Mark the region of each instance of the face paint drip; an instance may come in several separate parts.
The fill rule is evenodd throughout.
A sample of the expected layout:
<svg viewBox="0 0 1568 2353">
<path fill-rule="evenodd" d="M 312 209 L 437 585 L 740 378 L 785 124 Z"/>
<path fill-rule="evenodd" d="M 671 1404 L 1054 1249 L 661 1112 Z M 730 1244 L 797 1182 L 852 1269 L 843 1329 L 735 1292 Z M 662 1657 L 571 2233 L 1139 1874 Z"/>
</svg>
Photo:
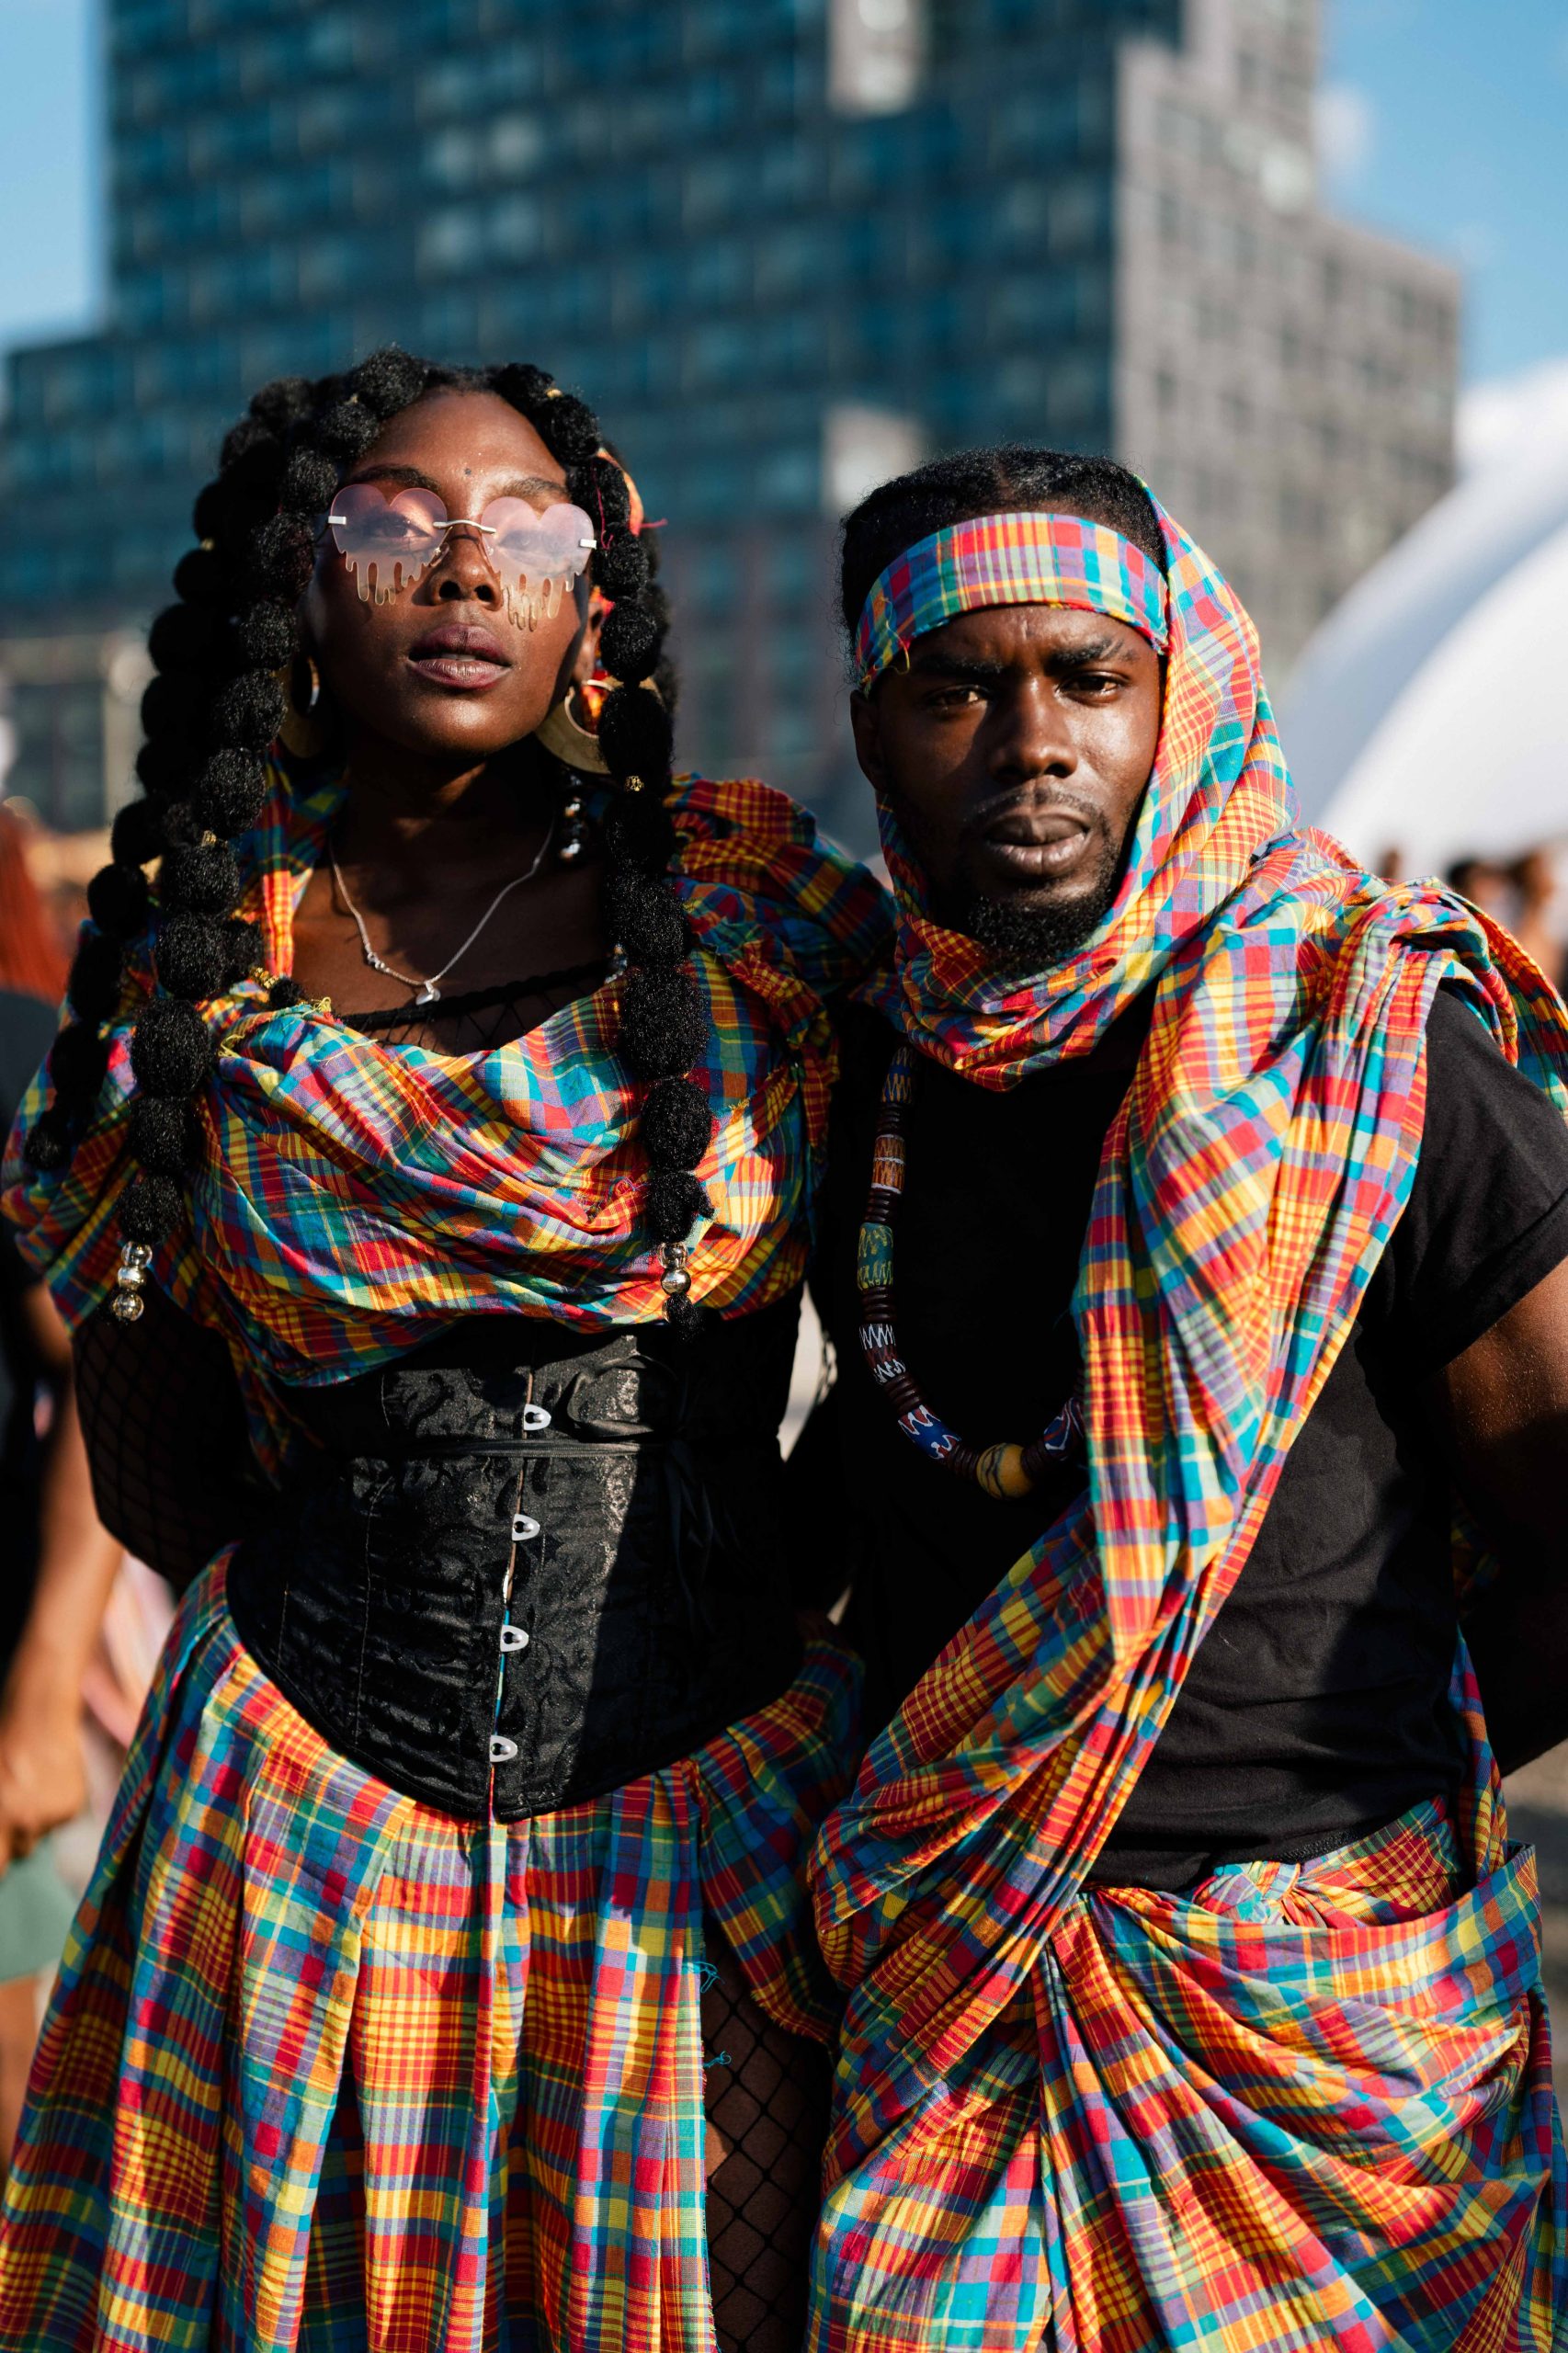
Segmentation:
<svg viewBox="0 0 1568 2353">
<path fill-rule="evenodd" d="M 412 568 L 405 583 L 402 563 L 393 560 L 392 585 L 382 585 L 381 566 L 372 558 L 361 568 L 351 553 L 346 559 L 348 570 L 356 581 L 358 598 L 361 603 L 373 601 L 377 606 L 387 604 L 408 585 L 421 576 L 427 565 L 419 565 Z"/>
<path fill-rule="evenodd" d="M 534 632 L 542 618 L 552 621 L 560 609 L 565 583 L 558 574 L 547 575 L 534 586 L 530 586 L 527 574 L 522 574 L 515 584 L 507 583 L 505 588 L 505 605 L 508 617 L 516 627 Z"/>
</svg>

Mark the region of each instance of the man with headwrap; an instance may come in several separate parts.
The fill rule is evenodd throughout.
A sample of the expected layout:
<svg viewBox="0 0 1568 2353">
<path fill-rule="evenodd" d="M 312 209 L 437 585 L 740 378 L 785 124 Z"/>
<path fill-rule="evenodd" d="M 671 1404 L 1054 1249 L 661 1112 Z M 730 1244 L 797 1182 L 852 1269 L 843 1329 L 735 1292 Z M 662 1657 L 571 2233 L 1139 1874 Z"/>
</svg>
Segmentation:
<svg viewBox="0 0 1568 2353">
<path fill-rule="evenodd" d="M 858 1637 L 881 1732 L 814 1859 L 818 1930 L 847 2000 L 816 2274 L 812 2353 L 1541 2353 L 1568 2343 L 1568 2196 L 1540 1982 L 1533 1858 L 1508 1844 L 1497 1774 L 1568 1734 L 1568 1016 L 1506 933 L 1437 887 L 1386 885 L 1298 824 L 1249 622 L 1230 585 L 1134 478 L 1112 464 L 1011 449 L 939 461 L 874 494 L 846 525 L 844 600 L 859 676 L 853 718 L 897 897 L 897 943 L 847 1035 L 818 1287 L 840 1364 L 835 1399 Z"/>
</svg>

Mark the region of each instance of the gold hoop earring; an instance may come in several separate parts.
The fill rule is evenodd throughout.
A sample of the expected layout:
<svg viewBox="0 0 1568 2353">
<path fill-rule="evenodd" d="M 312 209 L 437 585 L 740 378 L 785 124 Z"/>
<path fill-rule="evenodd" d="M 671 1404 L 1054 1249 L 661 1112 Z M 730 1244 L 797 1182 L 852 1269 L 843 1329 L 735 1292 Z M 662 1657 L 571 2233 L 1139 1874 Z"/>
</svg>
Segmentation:
<svg viewBox="0 0 1568 2353">
<path fill-rule="evenodd" d="M 326 747 L 327 733 L 324 722 L 321 676 L 313 658 L 303 652 L 296 655 L 280 676 L 289 706 L 278 737 L 288 752 L 299 759 L 317 757 Z"/>
<path fill-rule="evenodd" d="M 535 730 L 535 738 L 544 749 L 568 767 L 585 773 L 606 775 L 609 772 L 595 734 L 583 727 L 573 713 L 572 704 L 574 688 L 573 685 Z"/>
</svg>

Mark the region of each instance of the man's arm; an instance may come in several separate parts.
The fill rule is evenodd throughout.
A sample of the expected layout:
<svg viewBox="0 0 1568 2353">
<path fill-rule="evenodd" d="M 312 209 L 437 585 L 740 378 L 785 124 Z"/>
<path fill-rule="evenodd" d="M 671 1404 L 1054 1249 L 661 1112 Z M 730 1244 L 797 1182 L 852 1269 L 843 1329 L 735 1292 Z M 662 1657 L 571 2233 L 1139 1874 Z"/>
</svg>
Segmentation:
<svg viewBox="0 0 1568 2353">
<path fill-rule="evenodd" d="M 1452 1442 L 1459 1483 L 1501 1563 L 1498 1577 L 1467 1617 L 1466 1631 L 1480 1681 L 1490 1736 L 1503 1771 L 1509 1772 L 1568 1738 L 1568 1263 L 1564 1261 L 1438 1375 L 1434 1384 L 1439 1425 Z"/>
<path fill-rule="evenodd" d="M 87 1794 L 81 1741 L 84 1678 L 122 1550 L 98 1521 L 74 1399 L 69 1340 L 44 1287 L 36 1284 L 21 1294 L 17 1305 L 40 1377 L 52 1393 L 52 1415 L 41 1474 L 40 1555 L 32 1605 L 0 1695 L 0 1872 L 47 1832 L 75 1816 Z"/>
</svg>

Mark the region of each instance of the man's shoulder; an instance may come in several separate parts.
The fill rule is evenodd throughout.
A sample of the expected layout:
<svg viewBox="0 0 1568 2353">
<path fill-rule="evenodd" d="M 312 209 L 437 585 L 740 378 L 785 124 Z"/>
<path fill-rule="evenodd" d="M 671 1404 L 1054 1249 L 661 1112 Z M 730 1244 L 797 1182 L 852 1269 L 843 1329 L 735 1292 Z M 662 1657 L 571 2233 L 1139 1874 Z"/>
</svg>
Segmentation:
<svg viewBox="0 0 1568 2353">
<path fill-rule="evenodd" d="M 1423 1149 L 1454 1160 L 1459 1139 L 1472 1135 L 1486 1143 L 1485 1158 L 1509 1157 L 1517 1149 L 1545 1157 L 1550 1167 L 1562 1168 L 1568 1184 L 1568 1121 L 1538 1085 L 1507 1060 L 1494 1034 L 1460 989 L 1445 984 L 1436 992 L 1427 1019 L 1426 1112 Z M 1467 1171 L 1455 1165 L 1451 1176 L 1461 1181 Z"/>
<path fill-rule="evenodd" d="M 1415 1180 L 1377 1287 L 1428 1371 L 1452 1360 L 1568 1256 L 1568 1121 L 1540 1087 L 1508 1062 L 1486 1026 L 1458 992 L 1444 988 L 1435 997 L 1428 1019 L 1426 1118 Z"/>
</svg>

